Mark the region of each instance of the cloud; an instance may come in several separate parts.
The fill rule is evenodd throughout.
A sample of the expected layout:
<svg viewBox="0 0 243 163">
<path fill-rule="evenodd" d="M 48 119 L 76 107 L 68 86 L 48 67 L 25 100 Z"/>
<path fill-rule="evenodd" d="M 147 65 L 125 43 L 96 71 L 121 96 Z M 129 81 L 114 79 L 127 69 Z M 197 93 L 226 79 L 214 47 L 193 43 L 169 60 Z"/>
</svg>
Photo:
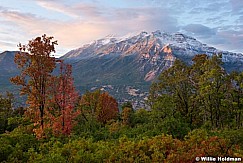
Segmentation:
<svg viewBox="0 0 243 163">
<path fill-rule="evenodd" d="M 33 34 L 44 31 L 46 29 L 41 27 L 43 27 L 45 23 L 48 23 L 44 18 L 38 17 L 36 15 L 29 13 L 24 13 L 16 11 L 4 9 L 5 10 L 0 10 L 0 15 L 3 19 L 4 18 L 5 23 L 4 24 L 15 28 L 16 30 L 16 27 L 23 29 L 18 31 L 22 31 L 22 34 L 27 34 L 25 33 Z"/>
<path fill-rule="evenodd" d="M 55 1 L 38 0 L 37 3 L 40 6 L 46 9 L 58 12 L 64 14 L 73 18 L 84 18 L 86 19 L 91 18 L 95 18 L 95 19 L 99 18 L 102 14 L 102 8 L 93 3 L 85 3 L 67 4 L 63 3 L 59 1 L 53 0 Z"/>
<path fill-rule="evenodd" d="M 2 41 L 0 41 L 0 45 L 3 46 L 16 46 L 16 45 L 10 42 Z"/>
<path fill-rule="evenodd" d="M 234 30 L 229 30 L 221 31 L 217 33 L 217 37 L 223 39 L 219 42 L 218 43 L 221 47 L 223 49 L 227 48 L 228 49 L 232 51 L 239 52 L 243 53 L 243 48 L 239 49 L 239 47 L 242 47 L 243 43 L 243 31 L 242 29 L 238 31 Z"/>
<path fill-rule="evenodd" d="M 188 24 L 190 25 L 186 25 L 186 26 L 182 28 L 186 31 L 192 34 L 194 34 L 201 37 L 210 37 L 216 34 L 216 30 L 200 24 Z"/>
<path fill-rule="evenodd" d="M 76 14 L 75 14 L 66 6 L 61 3 L 57 3 L 54 1 L 50 1 L 38 0 L 37 3 L 39 6 L 49 10 L 51 10 L 65 14 L 72 17 L 76 17 Z"/>
<path fill-rule="evenodd" d="M 15 47 L 10 50 L 13 50 L 11 51 L 18 50 L 17 45 L 14 43 L 10 41 L 8 41 L 0 40 L 0 52 L 6 51 L 9 47 Z"/>
<path fill-rule="evenodd" d="M 116 26 L 119 30 L 126 29 L 126 28 L 131 30 L 130 31 L 146 30 L 150 30 L 151 31 L 159 29 L 163 30 L 167 32 L 172 32 L 178 30 L 177 20 L 169 15 L 169 11 L 164 9 L 158 8 L 146 7 L 142 7 L 140 8 L 122 8 L 112 12 L 116 13 L 115 14 L 113 21 L 116 25 Z"/>
<path fill-rule="evenodd" d="M 62 0 L 37 0 L 31 1 L 35 6 L 38 10 L 47 12 L 45 14 L 38 11 L 26 13 L 22 8 L 15 9 L 11 8 L 0 7 L 0 28 L 9 34 L 0 34 L 0 40 L 11 40 L 11 42 L 27 42 L 27 40 L 41 35 L 45 33 L 54 37 L 58 40 L 59 44 L 57 52 L 63 53 L 110 34 L 113 34 L 121 36 L 131 32 L 138 32 L 142 30 L 150 31 L 161 30 L 167 32 L 174 32 L 181 31 L 200 39 L 206 43 L 212 43 L 212 46 L 224 47 L 220 45 L 223 45 L 229 49 L 242 50 L 240 32 L 242 32 L 242 22 L 243 16 L 242 9 L 243 1 L 239 0 L 217 0 L 213 1 L 209 0 L 200 1 L 188 0 L 183 1 L 179 0 L 125 0 L 110 1 L 106 0 L 85 0 L 81 1 L 75 0 L 66 1 Z M 24 3 L 31 0 L 21 0 Z"/>
<path fill-rule="evenodd" d="M 72 18 L 68 20 L 57 21 L 44 17 L 40 17 L 34 14 L 28 13 L 24 13 L 19 11 L 5 10 L 0 10 L 0 16 L 4 18 L 5 21 L 11 24 L 19 29 L 25 37 L 32 38 L 39 36 L 45 33 L 49 35 L 55 36 L 55 38 L 59 40 L 60 46 L 70 49 L 79 47 L 84 44 L 105 36 L 109 34 L 124 35 L 130 32 L 145 30 L 149 30 L 151 31 L 155 30 L 160 29 L 171 32 L 177 30 L 177 22 L 174 18 L 169 15 L 167 10 L 163 10 L 159 8 L 144 7 L 130 8 L 105 8 L 101 9 L 100 7 L 91 5 L 83 4 L 79 4 L 74 7 L 69 8 L 63 4 L 56 5 L 58 2 L 53 2 L 43 3 L 46 1 L 39 1 L 41 5 L 52 10 L 59 11 L 72 16 Z M 16 42 L 23 41 L 16 38 Z"/>
<path fill-rule="evenodd" d="M 230 0 L 230 2 L 232 6 L 232 13 L 237 14 L 238 13 L 242 13 L 243 11 L 243 1 L 241 0 Z"/>
</svg>

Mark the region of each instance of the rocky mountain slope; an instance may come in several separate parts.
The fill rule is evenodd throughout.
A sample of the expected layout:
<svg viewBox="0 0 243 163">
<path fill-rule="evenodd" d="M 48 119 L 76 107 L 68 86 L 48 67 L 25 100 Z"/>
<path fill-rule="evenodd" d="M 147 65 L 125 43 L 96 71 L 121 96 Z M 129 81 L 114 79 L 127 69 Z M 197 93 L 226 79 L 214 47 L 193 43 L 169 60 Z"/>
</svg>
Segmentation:
<svg viewBox="0 0 243 163">
<path fill-rule="evenodd" d="M 226 51 L 222 51 L 204 44 L 192 37 L 179 33 L 170 34 L 158 31 L 149 33 L 147 32 L 143 32 L 122 37 L 108 36 L 69 52 L 62 57 L 65 61 L 73 65 L 73 74 L 76 86 L 82 94 L 87 90 L 101 89 L 109 92 L 121 102 L 129 100 L 132 101 L 135 106 L 142 106 L 147 95 L 150 85 L 162 71 L 172 66 L 175 59 L 180 59 L 189 64 L 192 63 L 191 59 L 197 54 L 205 54 L 210 55 L 222 53 L 225 68 L 229 71 L 236 70 L 243 70 L 243 55 L 239 53 L 233 53 Z M 15 52 L 5 52 L 0 54 L 0 76 L 1 80 L 0 87 L 6 87 L 10 84 L 7 80 L 18 72 L 13 60 Z"/>
<path fill-rule="evenodd" d="M 243 56 L 242 54 L 233 53 L 216 49 L 200 42 L 194 38 L 188 36 L 180 33 L 170 34 L 157 31 L 151 33 L 143 32 L 130 36 L 120 37 L 108 36 L 102 39 L 97 40 L 80 48 L 71 51 L 66 54 L 62 58 L 73 65 L 73 69 L 76 86 L 83 91 L 98 88 L 109 91 L 110 92 L 121 101 L 128 100 L 134 100 L 134 104 L 135 104 L 144 99 L 148 93 L 149 84 L 164 70 L 172 66 L 175 59 L 180 59 L 190 64 L 193 57 L 197 54 L 205 54 L 210 55 L 222 53 L 223 60 L 225 64 L 226 69 L 230 71 L 235 70 L 242 70 Z"/>
</svg>

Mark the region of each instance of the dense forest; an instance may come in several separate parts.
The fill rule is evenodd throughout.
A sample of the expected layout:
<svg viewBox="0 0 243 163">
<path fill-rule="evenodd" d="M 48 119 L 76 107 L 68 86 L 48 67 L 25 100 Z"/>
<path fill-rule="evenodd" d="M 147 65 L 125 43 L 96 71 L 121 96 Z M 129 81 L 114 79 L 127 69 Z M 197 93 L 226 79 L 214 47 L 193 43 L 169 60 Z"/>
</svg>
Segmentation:
<svg viewBox="0 0 243 163">
<path fill-rule="evenodd" d="M 8 92 L 0 95 L 0 162 L 191 162 L 200 161 L 195 157 L 224 157 L 228 162 L 232 158 L 243 158 L 243 72 L 226 72 L 223 68 L 223 63 L 220 55 L 208 56 L 204 54 L 197 55 L 192 59 L 193 65 L 188 65 L 177 59 L 172 67 L 164 71 L 151 86 L 147 103 L 149 109 L 142 108 L 135 110 L 130 102 L 125 103 L 118 107 L 117 101 L 109 93 L 98 90 L 86 93 L 80 96 L 73 85 L 72 66 L 52 56 L 57 42 L 53 38 L 43 35 L 32 40 L 26 45 L 19 45 L 20 51 L 15 57 L 15 62 L 20 70 L 20 74 L 10 79 L 12 83 L 20 87 L 20 95 L 27 96 L 26 105 L 16 107 L 14 93 Z"/>
</svg>

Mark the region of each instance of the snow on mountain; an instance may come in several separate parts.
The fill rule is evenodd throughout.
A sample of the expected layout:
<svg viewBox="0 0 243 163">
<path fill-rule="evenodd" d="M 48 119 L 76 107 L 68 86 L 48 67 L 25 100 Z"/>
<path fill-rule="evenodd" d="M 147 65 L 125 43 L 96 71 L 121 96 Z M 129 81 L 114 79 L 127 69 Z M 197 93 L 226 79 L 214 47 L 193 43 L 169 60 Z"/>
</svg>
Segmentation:
<svg viewBox="0 0 243 163">
<path fill-rule="evenodd" d="M 172 34 L 159 31 L 155 31 L 150 33 L 144 31 L 137 33 L 133 33 L 120 37 L 109 35 L 103 38 L 96 40 L 77 49 L 71 51 L 60 58 L 73 65 L 73 75 L 76 87 L 82 94 L 87 90 L 101 89 L 108 91 L 121 103 L 125 101 L 132 101 L 133 104 L 143 106 L 139 103 L 143 103 L 147 96 L 151 82 L 162 72 L 172 66 L 175 60 L 179 59 L 189 64 L 192 63 L 191 59 L 197 54 L 205 54 L 210 55 L 222 53 L 222 58 L 225 63 L 224 66 L 227 71 L 238 70 L 243 70 L 243 55 L 239 53 L 234 53 L 220 50 L 202 43 L 194 38 L 181 33 L 174 33 Z M 17 72 L 17 68 L 13 61 L 14 52 L 5 52 L 0 55 L 0 75 L 6 82 L 2 81 L 2 87 L 10 85 L 9 80 L 8 82 L 10 76 Z"/>
<path fill-rule="evenodd" d="M 125 36 L 119 37 L 112 35 L 110 35 L 87 44 L 78 49 L 70 51 L 65 55 L 62 58 L 73 65 L 74 71 L 74 75 L 79 83 L 84 83 L 94 86 L 101 84 L 119 84 L 140 83 L 153 81 L 160 73 L 172 66 L 175 60 L 179 59 L 190 64 L 192 63 L 192 58 L 197 54 L 205 54 L 210 55 L 222 53 L 222 59 L 225 63 L 225 67 L 227 71 L 238 70 L 242 70 L 243 55 L 239 53 L 233 53 L 219 50 L 215 48 L 202 43 L 194 38 L 181 33 L 177 33 L 171 34 L 159 31 L 155 31 L 150 33 L 143 31 L 142 32 L 129 34 Z"/>
<path fill-rule="evenodd" d="M 137 34 L 131 34 L 121 37 L 117 37 L 113 35 L 110 35 L 103 38 L 95 41 L 80 48 L 69 52 L 61 58 L 68 59 L 74 59 L 76 60 L 81 59 L 85 59 L 98 57 L 102 57 L 105 55 L 119 55 L 123 56 L 132 55 L 139 53 L 143 56 L 145 56 L 148 54 L 142 52 L 153 49 L 154 51 L 148 51 L 151 58 L 151 54 L 161 51 L 166 46 L 170 46 L 173 52 L 173 54 L 177 54 L 183 56 L 192 57 L 197 54 L 205 54 L 209 55 L 222 53 L 224 62 L 232 62 L 239 61 L 243 62 L 243 55 L 239 53 L 238 54 L 220 50 L 202 43 L 194 38 L 181 33 L 177 33 L 171 34 L 159 31 L 149 33 L 144 31 Z"/>
</svg>

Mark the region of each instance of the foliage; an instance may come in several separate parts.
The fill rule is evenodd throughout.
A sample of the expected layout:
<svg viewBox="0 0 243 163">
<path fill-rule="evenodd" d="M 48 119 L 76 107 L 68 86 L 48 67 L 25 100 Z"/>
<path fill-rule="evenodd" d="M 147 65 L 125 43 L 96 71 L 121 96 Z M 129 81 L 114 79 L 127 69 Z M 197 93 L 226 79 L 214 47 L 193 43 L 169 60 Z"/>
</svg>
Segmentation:
<svg viewBox="0 0 243 163">
<path fill-rule="evenodd" d="M 78 94 L 75 89 L 73 82 L 72 73 L 72 69 L 71 65 L 65 64 L 61 60 L 60 62 L 60 69 L 59 76 L 57 76 L 53 77 L 51 85 L 52 87 L 51 94 L 52 96 L 49 101 L 48 115 L 46 116 L 49 116 L 50 120 L 51 127 L 54 134 L 55 135 L 70 135 L 73 127 L 75 123 L 75 119 L 79 113 L 74 109 L 75 105 L 77 102 L 78 98 Z"/>
<path fill-rule="evenodd" d="M 122 123 L 125 125 L 130 125 L 131 123 L 132 109 L 128 107 L 124 107 L 122 110 L 122 114 L 121 112 L 122 116 Z"/>
<path fill-rule="evenodd" d="M 104 124 L 113 119 L 114 119 L 118 117 L 118 104 L 115 99 L 106 92 L 102 93 L 100 93 L 102 92 L 98 90 L 94 92 L 88 92 L 84 94 L 81 98 L 79 104 L 79 108 L 82 116 L 87 122 L 89 119 L 90 118 L 94 118 L 98 121 Z"/>
<path fill-rule="evenodd" d="M 14 105 L 15 100 L 13 94 L 9 92 L 6 92 L 6 95 L 1 95 L 0 93 L 0 134 L 2 133 L 9 132 L 13 130 L 24 122 L 23 113 L 24 115 L 25 109 L 22 107 L 17 107 L 17 109 Z"/>
<path fill-rule="evenodd" d="M 4 136 L 1 137 L 0 141 L 5 141 L 4 145 L 1 148 L 1 161 L 6 161 L 10 162 L 15 160 L 29 162 L 104 162 L 195 162 L 195 157 L 206 156 L 211 156 L 215 157 L 220 156 L 242 157 L 243 153 L 237 146 L 229 146 L 228 141 L 225 139 L 215 136 L 211 136 L 204 130 L 195 130 L 188 134 L 184 140 L 173 139 L 171 136 L 162 134 L 149 138 L 143 138 L 136 140 L 123 136 L 116 140 L 96 141 L 89 139 L 80 138 L 70 139 L 69 141 L 63 142 L 58 139 L 50 139 L 49 141 L 41 142 L 32 142 L 34 138 L 23 134 L 15 140 L 16 137 L 9 135 L 9 137 Z"/>
<path fill-rule="evenodd" d="M 10 79 L 14 84 L 22 86 L 21 89 L 21 94 L 28 96 L 27 102 L 28 106 L 27 111 L 25 115 L 30 117 L 30 118 L 34 123 L 35 128 L 33 130 L 38 138 L 46 137 L 52 133 L 55 135 L 70 135 L 72 129 L 74 125 L 74 120 L 78 113 L 74 108 L 78 98 L 78 94 L 75 89 L 73 83 L 72 73 L 72 69 L 71 65 L 64 64 L 62 60 L 57 60 L 51 56 L 51 52 L 55 52 L 55 45 L 57 45 L 57 41 L 52 41 L 53 37 L 48 37 L 44 34 L 42 37 L 38 37 L 30 41 L 28 45 L 23 45 L 19 44 L 20 52 L 15 55 L 15 62 L 20 70 L 21 74 L 17 76 Z M 60 72 L 56 77 L 53 73 L 55 67 L 57 62 L 59 62 Z"/>
<path fill-rule="evenodd" d="M 192 115 L 193 109 L 191 106 L 192 101 L 191 97 L 194 91 L 193 87 L 190 83 L 189 70 L 190 70 L 188 66 L 180 60 L 176 60 L 173 66 L 167 70 L 164 71 L 159 77 L 159 81 L 158 83 L 154 83 L 151 89 L 149 98 L 151 102 L 150 103 L 152 104 L 152 108 L 158 110 L 162 111 L 164 113 L 164 117 L 168 115 L 169 116 L 174 116 L 176 112 L 178 112 L 183 116 L 184 116 L 186 121 L 192 124 Z"/>
<path fill-rule="evenodd" d="M 5 131 L 10 129 L 8 123 L 8 117 L 9 119 L 12 115 L 13 117 L 13 111 L 14 113 L 13 108 L 13 94 L 12 94 L 8 92 L 7 92 L 5 98 L 4 96 L 0 94 L 0 133 L 4 133 Z"/>
<path fill-rule="evenodd" d="M 55 58 L 51 57 L 51 53 L 55 51 L 55 45 L 57 45 L 57 41 L 52 41 L 53 37 L 48 37 L 44 34 L 42 37 L 38 37 L 30 41 L 27 45 L 23 45 L 19 44 L 20 52 L 16 54 L 14 60 L 21 72 L 18 76 L 11 78 L 11 82 L 17 85 L 22 86 L 21 91 L 21 95 L 28 95 L 27 103 L 30 105 L 28 111 L 34 113 L 31 115 L 35 116 L 31 119 L 36 123 L 40 124 L 42 129 L 44 128 L 44 114 L 47 107 L 47 103 L 46 103 L 48 96 L 47 94 L 48 92 L 51 76 L 51 74 L 55 67 Z"/>
<path fill-rule="evenodd" d="M 20 75 L 10 79 L 14 83 L 21 86 L 21 93 L 28 95 L 27 108 L 21 107 L 15 108 L 13 104 L 14 99 L 12 94 L 0 95 L 0 119 L 1 123 L 0 130 L 0 162 L 7 162 L 195 162 L 195 157 L 206 156 L 219 157 L 217 156 L 243 157 L 243 133 L 242 128 L 243 120 L 242 116 L 243 100 L 243 72 L 234 72 L 227 74 L 222 67 L 221 55 L 208 57 L 207 55 L 196 55 L 193 59 L 193 65 L 187 65 L 177 59 L 174 65 L 162 73 L 157 81 L 151 85 L 148 103 L 152 108 L 148 110 L 142 109 L 134 110 L 131 103 L 124 103 L 119 113 L 117 101 L 107 92 L 96 91 L 92 92 L 87 92 L 80 97 L 76 91 L 73 82 L 71 65 L 64 64 L 62 60 L 57 60 L 49 55 L 55 50 L 56 41 L 52 42 L 53 37 L 42 36 L 30 41 L 28 45 L 20 45 L 21 52 L 15 55 L 15 61 L 21 71 Z M 57 62 L 60 70 L 57 75 L 52 74 Z"/>
<path fill-rule="evenodd" d="M 193 65 L 187 65 L 181 61 L 175 61 L 174 65 L 166 71 L 162 72 L 157 82 L 153 83 L 150 90 L 150 93 L 148 102 L 153 110 L 156 110 L 161 113 L 162 118 L 171 117 L 177 118 L 179 114 L 183 119 L 183 121 L 190 124 L 189 128 L 196 128 L 204 126 L 209 129 L 232 128 L 230 127 L 238 128 L 242 127 L 242 104 L 243 94 L 242 87 L 243 83 L 242 72 L 233 72 L 228 75 L 222 67 L 222 55 L 214 55 L 210 57 L 204 54 L 200 55 L 196 55 L 193 59 Z"/>
</svg>

